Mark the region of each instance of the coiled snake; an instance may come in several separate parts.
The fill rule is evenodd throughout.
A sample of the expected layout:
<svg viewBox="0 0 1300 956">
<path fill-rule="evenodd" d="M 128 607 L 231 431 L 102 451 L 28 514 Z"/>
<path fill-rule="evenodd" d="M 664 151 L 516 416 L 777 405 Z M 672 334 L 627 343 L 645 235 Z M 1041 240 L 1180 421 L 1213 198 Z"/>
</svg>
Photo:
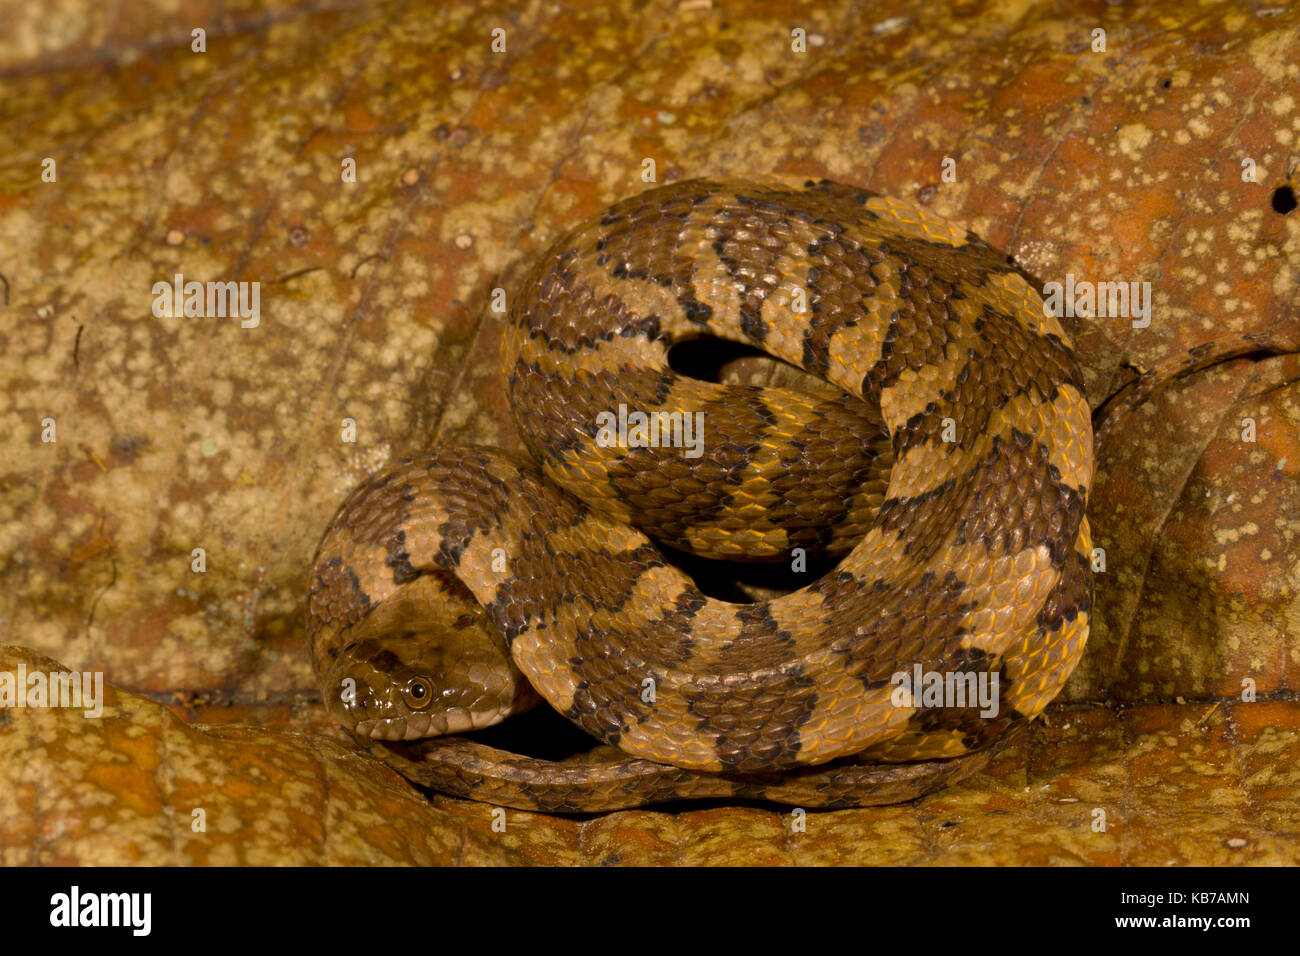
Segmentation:
<svg viewBox="0 0 1300 956">
<path fill-rule="evenodd" d="M 1086 506 L 1093 469 L 1093 426 L 1069 339 L 1024 276 L 984 242 L 915 206 L 838 184 L 698 180 L 665 185 L 621 202 L 559 239 L 534 267 L 510 312 L 502 360 L 514 414 L 533 462 L 475 447 L 443 448 L 368 479 L 338 509 L 317 550 L 308 605 L 314 664 L 330 712 L 363 739 L 407 742 L 383 753 L 417 782 L 461 796 L 540 810 L 602 810 L 694 796 L 754 797 L 814 808 L 906 800 L 973 773 L 1008 727 L 1038 715 L 1061 689 L 1087 641 L 1093 580 Z M 788 595 L 743 605 L 704 596 L 646 537 L 710 557 L 741 559 L 843 554 L 836 569 Z M 753 345 L 838 387 L 837 395 L 783 388 L 726 387 L 673 373 L 667 352 L 674 344 L 705 335 Z M 571 762 L 538 761 L 450 735 L 486 726 L 540 699 L 608 746 Z M 930 698 L 922 688 L 995 688 L 995 707 L 950 694 Z"/>
</svg>

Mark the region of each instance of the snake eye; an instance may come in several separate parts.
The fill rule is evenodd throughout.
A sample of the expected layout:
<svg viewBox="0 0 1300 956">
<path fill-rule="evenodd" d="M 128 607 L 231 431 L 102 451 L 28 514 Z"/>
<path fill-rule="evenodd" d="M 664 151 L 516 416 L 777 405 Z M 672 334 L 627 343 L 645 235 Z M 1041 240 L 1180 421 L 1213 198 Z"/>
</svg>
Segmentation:
<svg viewBox="0 0 1300 956">
<path fill-rule="evenodd" d="M 421 710 L 429 706 L 434 697 L 432 684 L 428 679 L 421 677 L 413 677 L 407 684 L 403 692 L 406 702 L 412 709 Z"/>
</svg>

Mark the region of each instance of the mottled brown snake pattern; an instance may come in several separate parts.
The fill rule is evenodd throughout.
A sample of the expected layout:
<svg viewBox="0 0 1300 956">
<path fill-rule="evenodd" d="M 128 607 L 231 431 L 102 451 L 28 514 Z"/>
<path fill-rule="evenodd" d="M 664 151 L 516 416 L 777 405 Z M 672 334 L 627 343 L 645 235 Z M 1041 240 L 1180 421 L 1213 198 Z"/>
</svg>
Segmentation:
<svg viewBox="0 0 1300 956">
<path fill-rule="evenodd" d="M 1038 715 L 1060 690 L 1087 642 L 1093 587 L 1087 505 L 1094 464 L 1092 420 L 1068 336 L 1022 273 L 986 243 L 917 206 L 838 184 L 692 180 L 647 190 L 566 233 L 540 258 L 513 302 L 502 355 L 510 401 L 531 461 L 479 447 L 442 448 L 371 477 L 349 496 L 328 526 L 315 559 L 308 612 L 315 668 L 330 712 L 412 780 L 443 792 L 534 810 L 597 811 L 693 797 L 755 798 L 813 808 L 905 801 L 975 773 L 1008 729 Z M 707 597 L 650 539 L 710 558 L 789 561 L 793 553 L 840 558 L 833 571 L 786 595 L 743 605 Z M 704 335 L 754 346 L 829 383 L 836 391 L 724 386 L 674 373 L 669 348 Z M 544 701 L 604 745 L 568 762 L 526 758 L 459 736 Z M 996 687 L 996 708 L 944 698 L 940 707 L 898 676 L 937 674 L 952 685 Z M 611 442 L 612 419 L 634 423 Z M 660 427 L 636 431 L 637 411 Z"/>
</svg>

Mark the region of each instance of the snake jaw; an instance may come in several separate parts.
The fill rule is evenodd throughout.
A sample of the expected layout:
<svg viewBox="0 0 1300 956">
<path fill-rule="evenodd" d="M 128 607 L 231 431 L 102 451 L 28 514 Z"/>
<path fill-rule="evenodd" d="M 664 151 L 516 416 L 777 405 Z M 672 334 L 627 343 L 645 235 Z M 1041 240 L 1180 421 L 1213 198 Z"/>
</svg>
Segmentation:
<svg viewBox="0 0 1300 956">
<path fill-rule="evenodd" d="M 441 712 L 417 713 L 396 717 L 362 719 L 355 724 L 354 733 L 359 736 L 391 741 L 410 741 L 480 729 L 498 723 L 508 715 L 495 708 L 484 710 L 468 710 L 461 708 L 450 708 Z"/>
<path fill-rule="evenodd" d="M 448 733 L 446 720 L 440 721 L 436 719 L 437 715 L 413 715 L 408 717 L 364 719 L 358 722 L 353 730 L 356 735 L 378 740 L 397 741 L 411 741 L 429 737 L 440 736 Z"/>
<path fill-rule="evenodd" d="M 415 713 L 397 717 L 364 719 L 357 722 L 353 731 L 359 736 L 391 741 L 409 741 L 464 732 L 483 728 L 500 722 L 507 715 L 495 708 L 488 710 L 468 710 L 461 708 L 450 708 L 443 711 L 426 713 Z"/>
</svg>

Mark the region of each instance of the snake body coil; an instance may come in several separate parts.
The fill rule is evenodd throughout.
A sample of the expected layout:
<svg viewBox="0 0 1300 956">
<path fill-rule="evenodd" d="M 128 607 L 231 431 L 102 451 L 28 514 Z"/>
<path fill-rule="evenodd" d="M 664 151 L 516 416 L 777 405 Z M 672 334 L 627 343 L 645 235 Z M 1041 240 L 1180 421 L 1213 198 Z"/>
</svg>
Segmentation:
<svg viewBox="0 0 1300 956">
<path fill-rule="evenodd" d="M 973 773 L 1008 726 L 1041 713 L 1075 667 L 1087 638 L 1092 585 L 1086 503 L 1094 465 L 1090 415 L 1068 338 L 1024 276 L 981 240 L 914 206 L 837 184 L 697 180 L 663 186 L 624 201 L 562 237 L 535 266 L 509 318 L 503 362 L 518 427 L 534 458 L 528 463 L 485 448 L 445 448 L 368 479 L 340 507 L 318 548 L 309 603 L 314 662 L 330 710 L 359 736 L 402 743 L 383 755 L 417 781 L 449 792 L 531 809 L 598 810 L 693 796 L 745 796 L 820 807 L 904 800 Z M 844 556 L 835 569 L 799 590 L 761 603 L 734 604 L 704 596 L 646 537 L 711 557 L 788 559 L 793 550 Z M 837 393 L 718 385 L 674 374 L 667 360 L 671 345 L 705 335 L 752 345 L 835 386 Z M 489 725 L 540 697 L 607 746 L 576 762 L 548 763 L 445 735 Z M 995 707 L 973 700 L 975 686 L 996 688 Z M 971 689 L 967 698 L 923 693 L 934 686 Z"/>
</svg>

